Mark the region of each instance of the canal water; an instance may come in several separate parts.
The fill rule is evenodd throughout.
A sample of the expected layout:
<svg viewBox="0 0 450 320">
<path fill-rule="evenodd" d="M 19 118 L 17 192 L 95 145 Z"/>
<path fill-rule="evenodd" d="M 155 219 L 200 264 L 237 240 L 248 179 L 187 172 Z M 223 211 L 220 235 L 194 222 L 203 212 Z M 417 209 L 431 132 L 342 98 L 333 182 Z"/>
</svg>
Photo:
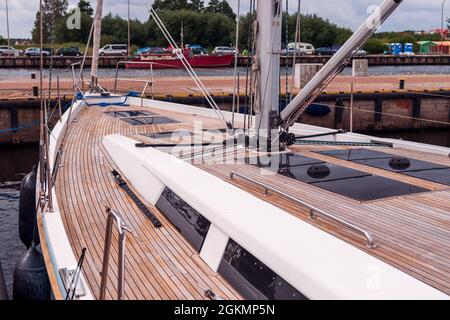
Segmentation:
<svg viewBox="0 0 450 320">
<path fill-rule="evenodd" d="M 438 66 L 428 66 L 374 66 L 369 68 L 369 75 L 395 75 L 399 74 L 403 75 L 426 74 L 450 74 L 450 65 Z M 27 69 L 17 69 L 7 68 L 5 69 L 0 69 L 0 80 L 10 80 L 14 78 L 29 78 L 31 72 L 36 72 L 39 70 Z M 233 76 L 234 68 L 220 68 L 218 69 L 196 69 L 197 74 L 204 77 L 225 76 Z M 188 72 L 183 69 L 154 69 L 154 77 L 173 77 L 188 76 Z M 149 75 L 149 70 L 129 69 L 122 69 L 119 74 L 123 77 L 145 77 Z M 115 69 L 99 69 L 99 78 L 110 78 L 115 76 Z M 71 73 L 69 70 L 57 69 L 61 77 L 71 77 Z M 352 70 L 349 66 L 341 73 L 344 75 L 352 75 Z M 89 68 L 86 68 L 83 73 L 85 79 L 89 79 Z M 246 67 L 239 67 L 238 71 L 241 75 L 246 73 Z M 281 74 L 285 74 L 285 68 L 281 66 Z M 44 75 L 47 75 L 49 69 L 45 69 Z M 289 75 L 291 72 L 291 68 L 288 68 Z"/>
<path fill-rule="evenodd" d="M 18 230 L 18 213 L 20 185 L 21 181 L 26 174 L 31 171 L 33 165 L 37 163 L 38 159 L 38 150 L 37 146 L 29 146 L 25 147 L 0 147 L 0 257 L 10 298 L 12 297 L 12 292 L 13 272 L 15 263 L 25 251 L 25 247 L 19 239 Z"/>
</svg>

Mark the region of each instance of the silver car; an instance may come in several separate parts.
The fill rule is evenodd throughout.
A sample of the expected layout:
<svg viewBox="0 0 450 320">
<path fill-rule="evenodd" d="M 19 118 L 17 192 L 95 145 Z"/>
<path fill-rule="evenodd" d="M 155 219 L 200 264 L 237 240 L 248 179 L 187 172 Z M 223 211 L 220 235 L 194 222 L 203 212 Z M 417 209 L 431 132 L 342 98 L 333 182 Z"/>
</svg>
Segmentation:
<svg viewBox="0 0 450 320">
<path fill-rule="evenodd" d="M 27 48 L 25 51 L 25 56 L 30 57 L 35 56 L 40 56 L 41 54 L 40 48 L 37 48 L 33 47 L 31 48 Z M 43 56 L 46 57 L 50 55 L 50 52 L 43 50 L 42 53 Z"/>
<path fill-rule="evenodd" d="M 212 54 L 219 55 L 227 55 L 236 54 L 237 49 L 230 47 L 226 47 L 222 46 L 220 47 L 215 47 L 213 51 L 212 50 Z"/>
<path fill-rule="evenodd" d="M 4 46 L 0 46 L 0 56 L 14 56 L 16 53 L 16 49 L 12 48 L 14 47 Z"/>
</svg>

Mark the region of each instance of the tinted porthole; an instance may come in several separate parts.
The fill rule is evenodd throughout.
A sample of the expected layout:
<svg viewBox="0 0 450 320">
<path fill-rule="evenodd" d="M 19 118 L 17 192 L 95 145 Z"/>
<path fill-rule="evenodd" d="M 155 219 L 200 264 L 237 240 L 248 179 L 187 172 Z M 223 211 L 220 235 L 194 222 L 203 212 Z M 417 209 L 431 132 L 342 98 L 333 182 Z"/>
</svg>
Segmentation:
<svg viewBox="0 0 450 320">
<path fill-rule="evenodd" d="M 156 206 L 175 226 L 181 233 L 193 246 L 199 253 L 200 251 L 209 229 L 211 222 L 193 208 L 180 197 L 168 188 L 165 188 L 156 205 Z"/>
<path fill-rule="evenodd" d="M 225 278 L 247 299 L 260 300 L 264 299 L 273 300 L 302 300 L 307 299 L 306 297 L 267 266 L 234 241 L 230 239 L 219 267 L 219 273 Z"/>
</svg>

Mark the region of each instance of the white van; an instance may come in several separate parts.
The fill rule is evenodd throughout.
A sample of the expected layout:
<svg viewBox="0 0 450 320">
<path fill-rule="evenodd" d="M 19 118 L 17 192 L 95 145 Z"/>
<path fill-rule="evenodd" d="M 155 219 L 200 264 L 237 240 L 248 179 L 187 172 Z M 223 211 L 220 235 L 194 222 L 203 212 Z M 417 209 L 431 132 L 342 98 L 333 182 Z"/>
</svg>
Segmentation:
<svg viewBox="0 0 450 320">
<path fill-rule="evenodd" d="M 107 56 L 105 55 L 112 56 L 126 56 L 128 53 L 128 49 L 126 44 L 108 44 L 99 50 L 99 55 L 102 56 Z"/>
<path fill-rule="evenodd" d="M 311 44 L 301 42 L 303 43 L 297 43 L 297 53 L 304 55 L 302 54 L 310 55 L 314 54 L 315 50 L 314 46 Z M 293 51 L 296 45 L 295 43 L 289 43 L 287 47 L 287 50 L 288 52 Z"/>
</svg>

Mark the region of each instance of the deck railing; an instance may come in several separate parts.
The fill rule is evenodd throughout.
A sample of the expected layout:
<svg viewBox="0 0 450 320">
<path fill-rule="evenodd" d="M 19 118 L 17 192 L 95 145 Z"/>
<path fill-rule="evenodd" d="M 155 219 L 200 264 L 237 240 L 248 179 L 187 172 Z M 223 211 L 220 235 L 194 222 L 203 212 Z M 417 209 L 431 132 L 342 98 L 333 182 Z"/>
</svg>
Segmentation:
<svg viewBox="0 0 450 320">
<path fill-rule="evenodd" d="M 254 179 L 241 174 L 234 172 L 230 172 L 230 179 L 232 180 L 236 177 L 240 177 L 240 178 L 257 185 L 263 188 L 265 192 L 266 196 L 268 196 L 270 191 L 309 209 L 311 219 L 315 219 L 319 215 L 327 218 L 342 225 L 343 226 L 356 232 L 364 236 L 367 240 L 369 249 L 376 248 L 377 246 L 374 241 L 372 235 L 367 231 L 344 220 L 334 215 L 316 207 L 305 202 L 286 193 Z"/>
<path fill-rule="evenodd" d="M 138 82 L 145 83 L 144 88 L 141 93 L 141 98 L 145 98 L 145 93 L 149 86 L 151 88 L 151 92 L 152 100 L 154 95 L 153 88 L 154 81 L 153 66 L 154 62 L 149 62 L 127 61 L 119 61 L 116 65 L 116 70 L 114 84 L 114 93 L 117 93 L 117 88 L 119 80 L 120 81 L 134 82 Z M 148 64 L 150 67 L 150 80 L 131 79 L 125 78 L 120 78 L 118 77 L 120 65 L 124 65 L 125 64 Z"/>
<path fill-rule="evenodd" d="M 117 222 L 116 223 L 119 234 L 118 265 L 118 281 L 117 292 L 118 294 L 117 299 L 121 301 L 123 297 L 125 274 L 125 250 L 126 232 L 130 231 L 128 227 L 127 227 L 119 213 L 112 209 L 108 208 L 107 207 L 106 211 L 108 215 L 107 220 L 104 251 L 103 255 L 102 270 L 101 274 L 100 297 L 99 295 L 100 300 L 105 300 L 106 287 L 109 265 L 110 250 L 111 246 L 113 221 Z"/>
</svg>

